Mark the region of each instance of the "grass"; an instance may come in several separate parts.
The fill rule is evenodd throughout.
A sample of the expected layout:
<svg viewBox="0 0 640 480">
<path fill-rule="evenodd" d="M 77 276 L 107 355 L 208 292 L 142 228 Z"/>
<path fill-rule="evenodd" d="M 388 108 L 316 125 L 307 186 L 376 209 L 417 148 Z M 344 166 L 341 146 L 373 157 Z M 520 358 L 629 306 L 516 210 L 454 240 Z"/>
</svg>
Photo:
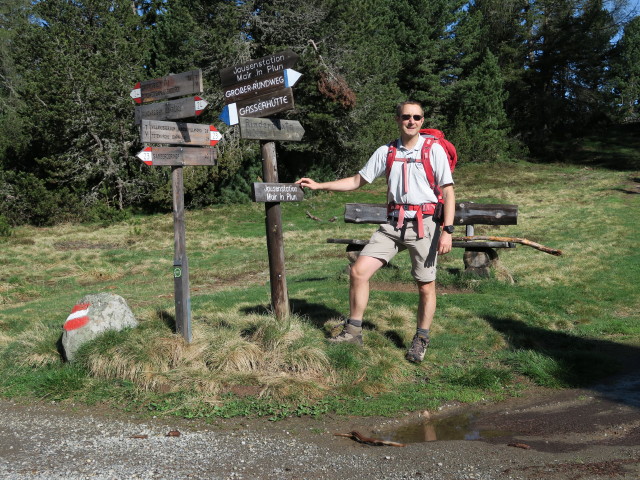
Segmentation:
<svg viewBox="0 0 640 480">
<path fill-rule="evenodd" d="M 329 344 L 325 339 L 347 311 L 348 285 L 344 248 L 324 241 L 330 237 L 367 238 L 374 227 L 341 222 L 345 202 L 380 202 L 386 188 L 380 181 L 357 192 L 308 195 L 304 202 L 282 204 L 288 291 L 293 314 L 283 322 L 275 319 L 270 307 L 269 269 L 264 228 L 264 205 L 250 204 L 188 211 L 186 221 L 192 304 L 193 343 L 187 345 L 173 330 L 173 227 L 171 215 L 140 216 L 106 227 L 67 224 L 44 228 L 19 227 L 3 243 L 0 282 L 0 394 L 6 397 L 105 404 L 133 411 L 201 418 L 259 415 L 275 419 L 291 415 L 346 414 L 393 415 L 403 411 L 432 409 L 448 402 L 473 402 L 516 395 L 531 385 L 560 388 L 590 385 L 640 357 L 639 293 L 640 255 L 637 249 L 638 173 L 580 166 L 517 163 L 502 165 L 460 165 L 456 171 L 458 199 L 519 204 L 519 224 L 494 230 L 502 236 L 524 237 L 564 251 L 559 258 L 523 246 L 500 253 L 500 268 L 485 280 L 464 274 L 460 249 L 441 258 L 438 275 L 440 292 L 430 349 L 423 365 L 408 364 L 403 357 L 415 329 L 416 296 L 406 255 L 400 255 L 376 276 L 366 317 L 364 347 Z M 107 291 L 123 296 L 141 324 L 137 329 L 107 333 L 80 349 L 76 364 L 62 363 L 57 347 L 62 325 L 71 308 L 83 295 Z M 477 227 L 477 234 L 495 232 L 491 227 Z M 307 212 L 323 221 L 309 219 Z"/>
</svg>

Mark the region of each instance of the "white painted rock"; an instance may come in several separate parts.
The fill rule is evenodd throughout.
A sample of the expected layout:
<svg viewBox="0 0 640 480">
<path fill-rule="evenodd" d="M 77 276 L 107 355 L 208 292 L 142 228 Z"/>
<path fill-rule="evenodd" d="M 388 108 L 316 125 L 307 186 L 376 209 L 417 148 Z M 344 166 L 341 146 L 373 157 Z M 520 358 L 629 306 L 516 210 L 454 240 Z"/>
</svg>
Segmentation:
<svg viewBox="0 0 640 480">
<path fill-rule="evenodd" d="M 74 306 L 71 313 L 66 320 L 63 326 L 62 343 L 66 360 L 72 362 L 77 351 L 83 344 L 92 340 L 104 332 L 111 330 L 119 331 L 125 328 L 136 327 L 138 323 L 123 297 L 108 293 L 88 294 Z"/>
</svg>

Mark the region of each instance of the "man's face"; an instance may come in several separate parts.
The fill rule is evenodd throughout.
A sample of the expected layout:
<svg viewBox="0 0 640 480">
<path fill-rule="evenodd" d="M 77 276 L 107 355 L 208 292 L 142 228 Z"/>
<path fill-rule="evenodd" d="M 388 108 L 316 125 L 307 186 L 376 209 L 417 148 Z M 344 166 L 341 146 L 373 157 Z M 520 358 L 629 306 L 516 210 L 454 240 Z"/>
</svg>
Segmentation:
<svg viewBox="0 0 640 480">
<path fill-rule="evenodd" d="M 399 117 L 396 117 L 396 120 L 402 133 L 407 136 L 413 136 L 418 135 L 424 121 L 423 111 L 418 105 L 408 104 L 403 106 Z"/>
</svg>

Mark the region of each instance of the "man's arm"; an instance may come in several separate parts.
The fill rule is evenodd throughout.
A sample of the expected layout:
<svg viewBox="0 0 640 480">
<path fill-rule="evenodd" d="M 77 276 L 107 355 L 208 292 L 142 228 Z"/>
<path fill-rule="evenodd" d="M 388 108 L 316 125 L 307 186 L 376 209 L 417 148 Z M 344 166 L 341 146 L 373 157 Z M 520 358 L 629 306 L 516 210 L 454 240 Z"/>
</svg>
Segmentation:
<svg viewBox="0 0 640 480">
<path fill-rule="evenodd" d="M 320 183 L 316 182 L 309 178 L 304 177 L 295 182 L 303 187 L 313 190 L 344 191 L 349 191 L 356 190 L 367 182 L 359 173 L 351 177 L 348 177 L 333 181 Z"/>
<path fill-rule="evenodd" d="M 443 225 L 454 225 L 455 207 L 455 195 L 453 185 L 450 184 L 442 187 L 442 193 L 444 201 L 444 216 Z M 450 252 L 452 248 L 452 235 L 445 231 L 441 231 L 439 240 L 438 249 L 438 254 L 445 254 Z"/>
</svg>

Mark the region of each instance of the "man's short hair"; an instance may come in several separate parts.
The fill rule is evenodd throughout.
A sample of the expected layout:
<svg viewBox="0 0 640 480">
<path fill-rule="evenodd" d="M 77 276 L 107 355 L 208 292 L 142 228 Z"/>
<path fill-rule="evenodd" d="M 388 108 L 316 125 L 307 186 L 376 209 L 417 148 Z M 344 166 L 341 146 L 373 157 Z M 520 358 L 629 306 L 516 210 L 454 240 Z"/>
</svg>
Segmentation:
<svg viewBox="0 0 640 480">
<path fill-rule="evenodd" d="M 397 104 L 395 112 L 396 112 L 396 117 L 400 117 L 402 110 L 405 105 L 417 105 L 424 113 L 424 110 L 420 102 L 412 100 L 408 100 Z"/>
</svg>

